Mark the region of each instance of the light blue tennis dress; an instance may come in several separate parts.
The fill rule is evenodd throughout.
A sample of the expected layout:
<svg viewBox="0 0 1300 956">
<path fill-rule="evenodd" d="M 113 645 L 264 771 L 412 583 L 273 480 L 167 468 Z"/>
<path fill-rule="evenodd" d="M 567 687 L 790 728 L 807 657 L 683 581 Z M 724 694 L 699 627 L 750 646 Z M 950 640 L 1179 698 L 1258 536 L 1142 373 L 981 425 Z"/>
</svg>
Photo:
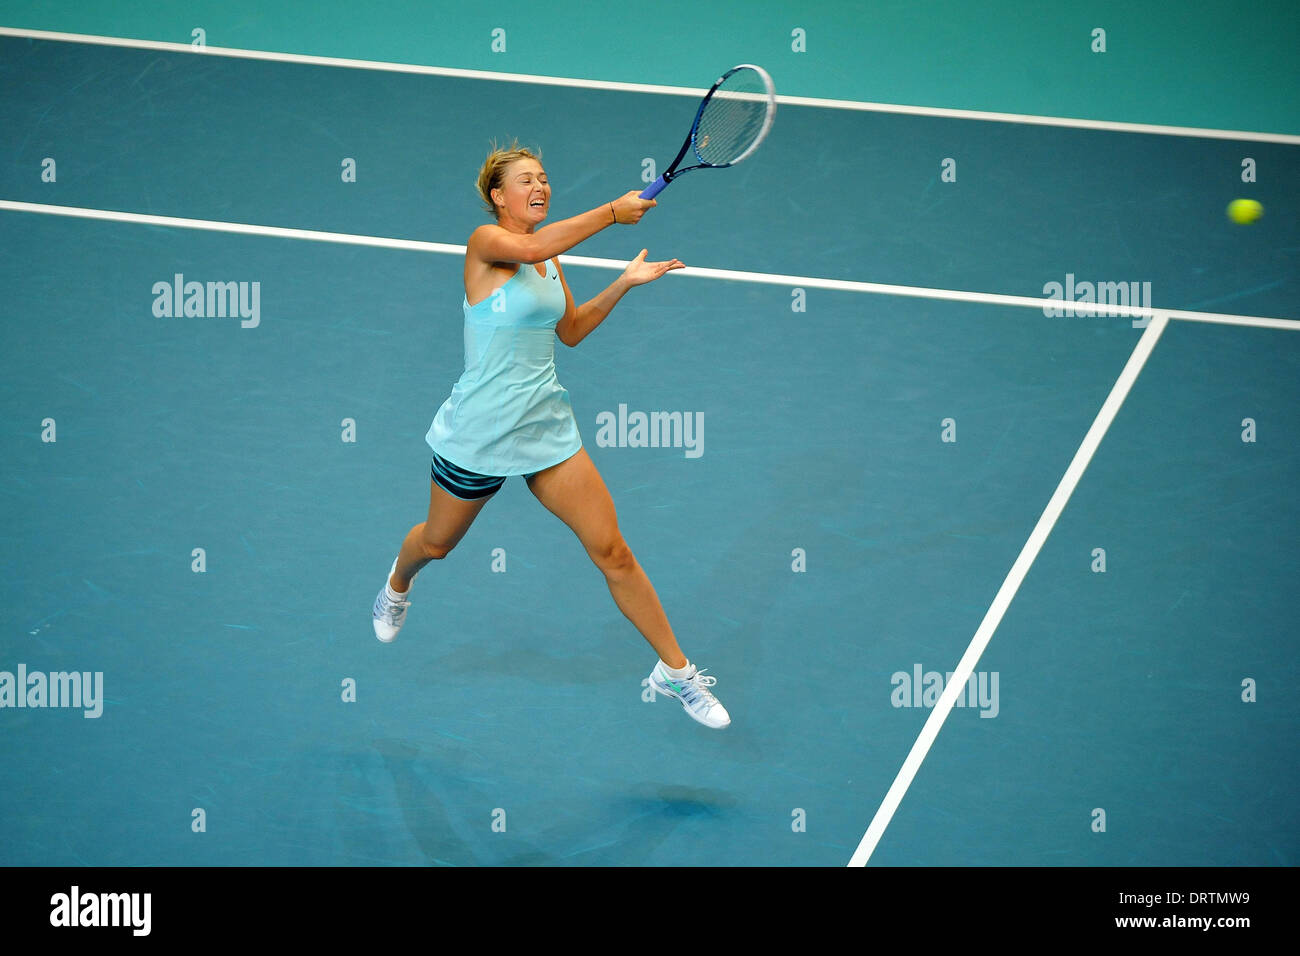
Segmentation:
<svg viewBox="0 0 1300 956">
<path fill-rule="evenodd" d="M 435 417 L 425 439 L 435 453 L 463 469 L 490 476 L 527 475 L 559 463 L 577 453 L 583 447 L 567 391 L 557 381 L 554 362 L 555 329 L 565 310 L 566 296 L 555 265 L 547 259 L 545 276 L 539 275 L 534 265 L 521 263 L 516 274 L 484 300 L 472 306 L 464 299 L 465 369 Z"/>
</svg>

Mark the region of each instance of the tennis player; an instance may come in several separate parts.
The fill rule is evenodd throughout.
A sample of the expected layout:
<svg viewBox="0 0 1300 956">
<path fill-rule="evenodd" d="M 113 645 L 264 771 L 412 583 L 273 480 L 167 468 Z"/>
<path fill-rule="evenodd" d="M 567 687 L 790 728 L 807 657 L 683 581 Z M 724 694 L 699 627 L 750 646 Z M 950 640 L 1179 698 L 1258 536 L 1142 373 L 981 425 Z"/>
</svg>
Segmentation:
<svg viewBox="0 0 1300 956">
<path fill-rule="evenodd" d="M 539 156 L 515 143 L 508 149 L 493 148 L 479 173 L 478 191 L 496 222 L 478 227 L 468 240 L 464 269 L 465 370 L 437 414 L 425 438 L 432 449 L 431 496 L 427 520 L 411 528 L 373 605 L 374 630 L 380 641 L 392 642 L 405 622 L 413 579 L 428 562 L 446 557 L 508 476 L 523 475 L 533 496 L 572 529 L 603 576 L 618 607 L 659 655 L 648 681 L 656 693 L 678 699 L 691 717 L 712 729 L 729 726 L 729 715 L 710 690 L 717 678 L 703 675 L 682 653 L 652 584 L 619 531 L 613 499 L 582 444 L 567 392 L 557 381 L 554 364 L 554 340 L 574 348 L 605 319 L 627 291 L 685 266 L 681 261 L 647 262 L 644 248 L 612 284 L 591 300 L 576 306 L 557 257 L 608 226 L 637 223 L 655 201 L 640 199 L 635 191 L 574 217 L 538 229 L 548 215 L 551 190 Z"/>
</svg>

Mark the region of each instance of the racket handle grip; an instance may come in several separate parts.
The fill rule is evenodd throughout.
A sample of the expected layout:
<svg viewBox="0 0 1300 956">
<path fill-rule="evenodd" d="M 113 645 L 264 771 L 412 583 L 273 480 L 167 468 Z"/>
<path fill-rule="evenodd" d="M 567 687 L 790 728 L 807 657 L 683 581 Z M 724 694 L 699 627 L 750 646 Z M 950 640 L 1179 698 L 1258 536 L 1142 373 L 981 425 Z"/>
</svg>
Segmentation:
<svg viewBox="0 0 1300 956">
<path fill-rule="evenodd" d="M 639 198 L 646 199 L 652 199 L 667 186 L 667 182 L 662 174 L 658 179 L 639 194 Z"/>
</svg>

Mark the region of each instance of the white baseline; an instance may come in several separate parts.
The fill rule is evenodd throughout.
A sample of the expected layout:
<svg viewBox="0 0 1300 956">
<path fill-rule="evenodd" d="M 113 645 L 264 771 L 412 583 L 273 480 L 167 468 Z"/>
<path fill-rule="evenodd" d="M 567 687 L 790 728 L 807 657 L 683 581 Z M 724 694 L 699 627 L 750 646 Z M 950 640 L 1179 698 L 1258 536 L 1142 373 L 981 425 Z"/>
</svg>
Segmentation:
<svg viewBox="0 0 1300 956">
<path fill-rule="evenodd" d="M 0 27 L 0 35 L 58 42 L 79 43 L 334 67 L 589 89 L 698 97 L 702 97 L 708 89 L 510 73 L 290 53 L 207 46 L 196 47 L 187 43 Z M 881 103 L 785 95 L 777 95 L 778 103 L 787 105 L 985 121 L 1003 122 L 1122 132 L 1277 143 L 1300 145 L 1300 135 L 1150 124 Z"/>
<path fill-rule="evenodd" d="M 0 211 L 40 214 L 278 238 L 326 242 L 463 256 L 467 251 L 465 245 L 228 222 L 25 202 L 0 199 Z M 890 295 L 1039 309 L 1054 302 L 1077 305 L 1067 300 L 791 275 L 740 271 L 688 266 L 667 275 L 852 292 Z M 1160 313 L 1175 319 L 1300 331 L 1300 319 L 1213 313 L 1097 303 L 1086 303 L 1089 310 L 1113 316 L 1140 318 Z M 581 256 L 565 255 L 560 257 L 562 264 L 623 271 L 628 261 Z"/>
</svg>

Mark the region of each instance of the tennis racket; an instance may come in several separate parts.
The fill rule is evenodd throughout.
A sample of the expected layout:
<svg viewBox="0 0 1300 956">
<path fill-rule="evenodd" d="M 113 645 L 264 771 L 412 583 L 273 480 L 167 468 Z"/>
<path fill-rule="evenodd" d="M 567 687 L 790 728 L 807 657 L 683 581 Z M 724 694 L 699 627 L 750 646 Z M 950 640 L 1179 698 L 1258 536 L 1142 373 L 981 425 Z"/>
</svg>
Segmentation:
<svg viewBox="0 0 1300 956">
<path fill-rule="evenodd" d="M 775 90 L 770 76 L 761 67 L 742 63 L 723 74 L 704 97 L 697 111 L 689 134 L 669 169 L 639 195 L 643 199 L 652 199 L 681 173 L 701 168 L 723 168 L 737 164 L 753 153 L 771 129 L 776 109 Z M 690 149 L 697 164 L 678 168 Z"/>
</svg>

